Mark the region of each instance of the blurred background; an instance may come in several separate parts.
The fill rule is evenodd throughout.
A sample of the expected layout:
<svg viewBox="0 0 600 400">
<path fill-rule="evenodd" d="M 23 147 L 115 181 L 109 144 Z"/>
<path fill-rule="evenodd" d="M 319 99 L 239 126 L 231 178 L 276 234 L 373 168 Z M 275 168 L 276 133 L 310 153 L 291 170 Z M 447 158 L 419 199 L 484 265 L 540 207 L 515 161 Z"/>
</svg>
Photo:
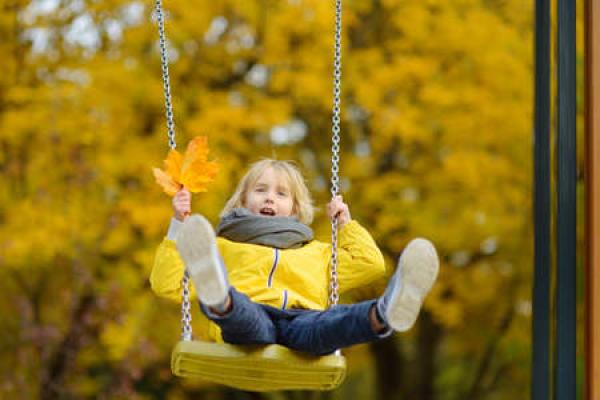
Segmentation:
<svg viewBox="0 0 600 400">
<path fill-rule="evenodd" d="M 375 344 L 355 347 L 344 352 L 350 365 L 345 385 L 329 393 L 289 392 L 252 394 L 172 377 L 169 352 L 180 337 L 180 306 L 158 298 L 149 289 L 148 278 L 157 246 L 165 236 L 172 213 L 171 200 L 154 181 L 151 167 L 161 167 L 168 150 L 157 30 L 152 1 L 104 0 L 1 0 L 0 17 L 0 399 L 402 399 L 441 400 L 529 398 L 531 303 L 533 245 L 532 206 L 533 0 L 348 0 L 344 2 L 341 174 L 343 194 L 355 218 L 368 228 L 385 254 L 389 276 L 406 242 L 419 235 L 433 240 L 443 261 L 440 276 L 414 329 Z M 321 240 L 329 241 L 329 224 L 323 208 L 329 198 L 334 2 L 318 0 L 168 0 L 164 2 L 178 148 L 181 152 L 194 135 L 208 135 L 212 158 L 220 163 L 221 171 L 208 193 L 193 196 L 193 209 L 217 223 L 219 212 L 248 165 L 264 156 L 298 161 L 319 207 L 313 227 Z M 380 295 L 385 281 L 345 297 L 348 302 Z M 579 128 L 582 132 L 582 84 L 579 78 Z M 582 44 L 581 3 L 579 7 L 578 42 Z M 582 71 L 582 45 L 578 45 L 579 77 Z"/>
</svg>

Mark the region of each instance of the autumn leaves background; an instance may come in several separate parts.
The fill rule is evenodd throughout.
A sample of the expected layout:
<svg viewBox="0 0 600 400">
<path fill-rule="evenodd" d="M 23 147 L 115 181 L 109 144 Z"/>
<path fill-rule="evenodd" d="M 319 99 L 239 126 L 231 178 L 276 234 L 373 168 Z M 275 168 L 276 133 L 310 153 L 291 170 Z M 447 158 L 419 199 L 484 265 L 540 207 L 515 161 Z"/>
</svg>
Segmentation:
<svg viewBox="0 0 600 400">
<path fill-rule="evenodd" d="M 341 174 L 343 193 L 355 218 L 369 228 L 385 255 L 390 274 L 404 245 L 415 236 L 426 236 L 436 243 L 442 259 L 440 278 L 415 329 L 377 344 L 347 351 L 350 368 L 346 385 L 331 394 L 277 393 L 260 398 L 504 399 L 525 397 L 529 389 L 532 253 L 532 4 L 521 0 L 392 0 L 358 1 L 344 1 Z M 186 161 L 173 155 L 161 166 L 169 151 L 165 122 L 157 28 L 152 17 L 153 1 L 109 1 L 7 0 L 0 4 L 0 222 L 0 397 L 5 398 L 249 398 L 244 394 L 172 378 L 169 354 L 180 333 L 179 307 L 156 298 L 147 285 L 155 247 L 164 237 L 172 211 L 169 198 L 155 182 L 152 167 L 170 168 Z M 166 1 L 165 6 L 177 146 L 181 154 L 196 135 L 207 136 L 211 151 L 207 160 L 219 163 L 219 171 L 207 192 L 194 195 L 193 208 L 214 221 L 248 164 L 264 156 L 298 160 L 319 207 L 314 228 L 320 239 L 329 240 L 329 226 L 323 206 L 329 199 L 333 3 L 319 0 Z M 353 293 L 346 302 L 373 296 L 384 288 L 382 284 Z"/>
</svg>

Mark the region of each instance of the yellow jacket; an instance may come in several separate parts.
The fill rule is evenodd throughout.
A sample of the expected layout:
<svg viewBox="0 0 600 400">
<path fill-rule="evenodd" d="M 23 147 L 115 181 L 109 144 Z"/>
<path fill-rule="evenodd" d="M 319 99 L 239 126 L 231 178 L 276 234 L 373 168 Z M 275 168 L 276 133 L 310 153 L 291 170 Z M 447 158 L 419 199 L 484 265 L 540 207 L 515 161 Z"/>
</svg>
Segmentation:
<svg viewBox="0 0 600 400">
<path fill-rule="evenodd" d="M 327 307 L 330 275 L 329 268 L 331 253 L 330 244 L 314 240 L 299 249 L 278 249 L 260 245 L 234 242 L 218 236 L 217 246 L 227 268 L 229 283 L 239 291 L 246 294 L 252 301 L 283 309 L 296 308 L 322 310 Z M 355 220 L 349 222 L 340 230 L 338 238 L 338 276 L 340 293 L 366 285 L 382 277 L 385 272 L 384 260 L 381 252 L 368 232 Z M 175 242 L 166 238 L 158 247 L 150 277 L 151 289 L 159 296 L 180 302 L 182 294 L 182 281 L 184 266 L 175 247 Z M 216 326 L 209 326 L 208 335 L 200 334 L 206 338 L 218 339 Z M 190 297 L 194 305 L 196 297 L 194 287 L 190 285 Z"/>
</svg>

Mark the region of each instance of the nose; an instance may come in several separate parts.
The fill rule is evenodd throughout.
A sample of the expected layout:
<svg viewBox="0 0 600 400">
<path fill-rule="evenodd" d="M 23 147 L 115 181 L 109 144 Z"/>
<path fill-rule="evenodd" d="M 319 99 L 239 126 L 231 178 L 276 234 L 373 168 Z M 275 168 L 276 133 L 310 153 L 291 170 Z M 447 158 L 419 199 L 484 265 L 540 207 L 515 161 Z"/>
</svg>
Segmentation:
<svg viewBox="0 0 600 400">
<path fill-rule="evenodd" d="M 268 203 L 273 204 L 274 202 L 274 195 L 271 191 L 267 192 L 265 199 L 265 202 Z"/>
</svg>

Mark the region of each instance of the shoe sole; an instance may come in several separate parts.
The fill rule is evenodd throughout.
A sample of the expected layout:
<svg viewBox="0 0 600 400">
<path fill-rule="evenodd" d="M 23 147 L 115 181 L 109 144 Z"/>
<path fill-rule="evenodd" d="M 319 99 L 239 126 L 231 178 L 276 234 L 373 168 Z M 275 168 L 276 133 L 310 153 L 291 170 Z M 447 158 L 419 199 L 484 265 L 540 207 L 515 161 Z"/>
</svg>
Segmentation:
<svg viewBox="0 0 600 400">
<path fill-rule="evenodd" d="M 226 299 L 228 292 L 228 286 L 226 277 L 220 263 L 220 258 L 216 244 L 216 237 L 213 229 L 209 222 L 203 217 L 198 215 L 192 215 L 186 219 L 177 239 L 176 244 L 177 249 L 184 263 L 196 290 L 198 299 L 204 304 L 211 306 L 215 306 L 220 304 Z"/>
<path fill-rule="evenodd" d="M 439 269 L 439 260 L 434 245 L 427 240 L 419 238 L 410 242 L 405 249 L 400 258 L 398 268 L 401 268 L 400 275 L 400 282 L 395 282 L 395 285 L 400 285 L 394 291 L 387 307 L 386 318 L 390 326 L 397 331 L 405 331 L 410 329 L 415 322 L 420 310 L 422 303 L 436 280 Z"/>
</svg>

